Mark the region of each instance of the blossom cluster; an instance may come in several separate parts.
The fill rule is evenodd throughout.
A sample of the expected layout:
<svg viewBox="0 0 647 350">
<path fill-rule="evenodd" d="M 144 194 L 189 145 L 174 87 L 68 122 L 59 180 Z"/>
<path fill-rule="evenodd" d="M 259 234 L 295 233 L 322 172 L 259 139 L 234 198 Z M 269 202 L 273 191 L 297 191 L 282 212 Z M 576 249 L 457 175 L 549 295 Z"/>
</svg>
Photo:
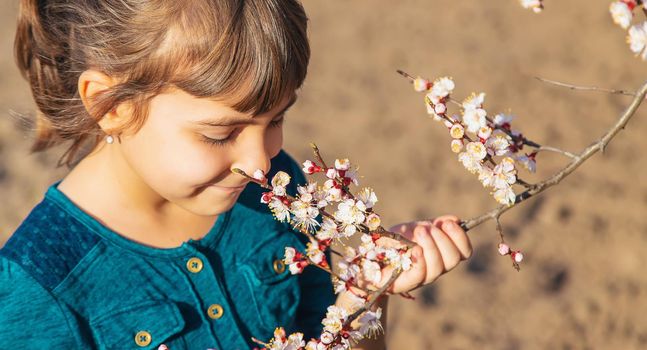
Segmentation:
<svg viewBox="0 0 647 350">
<path fill-rule="evenodd" d="M 525 154 L 520 152 L 527 143 L 525 137 L 519 132 L 511 128 L 512 116 L 500 113 L 489 119 L 488 113 L 484 107 L 485 93 L 473 93 L 461 103 L 461 115 L 448 115 L 447 102 L 459 104 L 450 98 L 455 85 L 450 77 L 441 77 L 432 82 L 419 77 L 413 80 L 414 89 L 419 92 L 426 92 L 425 103 L 428 112 L 434 120 L 441 122 L 448 128 L 451 139 L 450 147 L 453 152 L 458 154 L 458 159 L 470 173 L 477 174 L 480 181 L 484 187 L 490 189 L 493 196 L 500 204 L 511 205 L 515 202 L 516 195 L 512 187 L 517 181 L 517 164 L 531 172 L 535 172 L 537 151 Z"/>
<path fill-rule="evenodd" d="M 543 0 L 520 0 L 521 5 L 525 8 L 533 10 L 536 13 L 541 13 L 544 8 L 543 4 Z"/>
<path fill-rule="evenodd" d="M 348 317 L 369 302 L 369 296 L 363 286 L 379 286 L 383 279 L 382 270 L 388 266 L 396 270 L 409 270 L 412 265 L 410 252 L 407 246 L 399 243 L 383 244 L 379 239 L 384 239 L 380 216 L 373 210 L 379 198 L 371 188 L 364 188 L 351 192 L 351 186 L 359 186 L 359 176 L 348 159 L 336 159 L 333 166 L 329 167 L 311 160 L 304 161 L 302 171 L 308 175 L 322 174 L 325 178 L 324 183 L 310 182 L 296 187 L 298 193 L 293 197 L 286 192 L 292 179 L 286 172 L 278 171 L 269 182 L 261 170 L 255 172 L 251 177 L 270 191 L 262 193 L 261 202 L 267 204 L 277 220 L 290 223 L 294 228 L 308 236 L 309 241 L 304 252 L 294 247 L 286 247 L 284 261 L 292 274 L 301 274 L 309 264 L 332 273 L 336 293 L 347 291 L 354 302 L 346 309 L 331 305 L 323 322 L 324 330 L 318 339 L 312 339 L 306 343 L 300 333 L 287 336 L 281 328 L 277 329 L 273 339 L 267 344 L 263 344 L 266 349 L 302 349 L 313 350 L 332 349 L 336 350 L 350 349 L 352 343 L 382 331 L 380 321 L 381 309 L 365 310 L 358 319 L 360 325 L 353 328 Z M 338 264 L 337 273 L 333 273 L 326 258 L 326 253 L 335 241 L 345 246 L 344 256 Z M 362 243 L 356 249 L 343 243 L 357 236 Z"/>
<path fill-rule="evenodd" d="M 642 9 L 645 14 L 647 14 L 647 4 L 642 0 L 617 0 L 610 4 L 609 9 L 613 22 L 628 32 L 626 40 L 629 45 L 630 49 L 636 56 L 640 56 L 643 60 L 647 60 L 647 21 L 638 24 L 632 25 L 634 14 L 636 8 Z M 524 8 L 532 9 L 537 14 L 543 10 L 543 0 L 520 0 L 521 4 Z"/>
<path fill-rule="evenodd" d="M 622 0 L 611 2 L 609 9 L 614 23 L 626 30 L 628 29 L 627 42 L 629 45 L 630 49 L 636 56 L 640 56 L 643 60 L 647 60 L 647 21 L 631 26 L 634 14 L 634 10 L 638 7 L 643 9 L 644 12 L 647 8 L 646 5 L 640 0 Z"/>
<path fill-rule="evenodd" d="M 383 331 L 380 321 L 382 311 L 379 307 L 374 311 L 368 311 L 359 318 L 359 327 L 354 329 L 347 325 L 346 326 L 349 315 L 346 309 L 333 305 L 328 307 L 325 319 L 321 322 L 324 324 L 324 330 L 319 339 L 312 339 L 305 343 L 302 333 L 294 333 L 288 336 L 283 328 L 280 327 L 275 329 L 274 336 L 267 344 L 264 344 L 264 350 L 342 350 L 350 349 L 353 341 L 357 341 L 367 336 L 371 336 L 378 332 Z"/>
<path fill-rule="evenodd" d="M 519 269 L 519 263 L 523 262 L 524 257 L 521 251 L 517 250 L 512 250 L 506 243 L 502 242 L 498 245 L 498 251 L 500 255 L 504 256 L 508 255 L 512 258 L 513 265 L 518 271 Z"/>
</svg>

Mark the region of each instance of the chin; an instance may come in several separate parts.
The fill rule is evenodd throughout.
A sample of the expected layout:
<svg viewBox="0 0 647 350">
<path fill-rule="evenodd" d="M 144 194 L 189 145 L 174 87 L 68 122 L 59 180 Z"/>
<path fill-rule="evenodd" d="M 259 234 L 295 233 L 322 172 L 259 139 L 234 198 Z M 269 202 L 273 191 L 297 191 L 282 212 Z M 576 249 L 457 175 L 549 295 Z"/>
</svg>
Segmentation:
<svg viewBox="0 0 647 350">
<path fill-rule="evenodd" d="M 232 197 L 222 198 L 216 201 L 204 200 L 204 199 L 187 209 L 197 215 L 204 216 L 214 216 L 219 215 L 231 209 L 235 204 L 239 196 Z"/>
</svg>

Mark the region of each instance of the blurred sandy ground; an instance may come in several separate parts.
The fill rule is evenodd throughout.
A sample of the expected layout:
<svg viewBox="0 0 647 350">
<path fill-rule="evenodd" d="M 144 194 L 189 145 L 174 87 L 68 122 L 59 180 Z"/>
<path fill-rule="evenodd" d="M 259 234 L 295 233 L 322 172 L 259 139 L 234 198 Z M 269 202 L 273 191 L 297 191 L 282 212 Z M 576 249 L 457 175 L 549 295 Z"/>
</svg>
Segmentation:
<svg viewBox="0 0 647 350">
<path fill-rule="evenodd" d="M 454 213 L 463 218 L 473 217 L 496 205 L 476 179 L 463 169 L 450 151 L 447 131 L 426 117 L 421 97 L 394 71 L 399 68 L 428 77 L 453 76 L 457 84 L 456 99 L 475 91 L 484 91 L 489 112 L 510 111 L 518 116 L 515 126 L 536 141 L 579 152 L 613 123 L 630 98 L 591 92 L 573 92 L 535 81 L 534 75 L 585 85 L 635 89 L 647 78 L 647 64 L 633 57 L 625 43 L 625 32 L 612 24 L 608 11 L 609 1 L 547 1 L 547 10 L 539 16 L 521 8 L 516 1 L 390 1 L 306 0 L 313 51 L 310 73 L 298 103 L 290 113 L 286 127 L 286 147 L 299 161 L 309 157 L 308 142 L 315 141 L 328 157 L 349 157 L 362 167 L 363 183 L 374 187 L 381 199 L 378 208 L 387 223 L 427 218 L 444 213 Z M 433 284 L 415 292 L 416 301 L 392 298 L 388 330 L 390 349 L 647 349 L 647 257 L 647 154 L 647 118 L 644 105 L 626 129 L 613 141 L 604 156 L 597 155 L 559 186 L 503 216 L 504 228 L 513 247 L 525 250 L 526 260 L 520 273 L 513 271 L 507 258 L 496 255 L 497 235 L 491 222 L 471 232 L 475 249 L 473 258 Z M 11 57 L 16 6 L 14 1 L 3 4 L 0 13 L 0 199 L 0 242 L 4 241 L 41 197 L 48 185 L 65 174 L 54 166 L 60 150 L 43 155 L 28 155 L 28 138 L 7 115 L 9 110 L 27 113 L 33 108 L 27 85 L 19 77 Z M 537 176 L 524 175 L 525 180 L 536 181 L 554 172 L 566 162 L 557 155 L 541 154 Z"/>
</svg>

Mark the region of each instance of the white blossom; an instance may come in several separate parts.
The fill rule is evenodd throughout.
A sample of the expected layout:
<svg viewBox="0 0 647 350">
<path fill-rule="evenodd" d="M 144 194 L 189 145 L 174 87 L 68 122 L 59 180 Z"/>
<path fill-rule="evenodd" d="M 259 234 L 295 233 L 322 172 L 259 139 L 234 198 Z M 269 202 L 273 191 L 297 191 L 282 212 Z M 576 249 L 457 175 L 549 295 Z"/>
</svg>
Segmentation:
<svg viewBox="0 0 647 350">
<path fill-rule="evenodd" d="M 327 350 L 327 346 L 319 341 L 320 340 L 312 339 L 306 344 L 305 349 L 306 350 Z"/>
<path fill-rule="evenodd" d="M 342 193 L 341 189 L 336 186 L 335 185 L 335 180 L 330 179 L 324 182 L 323 191 L 325 194 L 324 200 L 329 203 L 338 202 L 342 200 Z"/>
<path fill-rule="evenodd" d="M 374 250 L 376 246 L 372 239 L 371 235 L 366 234 L 362 234 L 360 238 L 362 243 L 358 246 L 359 254 L 363 256 L 367 256 L 367 257 L 372 254 L 374 254 Z"/>
<path fill-rule="evenodd" d="M 499 127 L 501 127 L 510 126 L 511 122 L 512 122 L 514 117 L 511 115 L 507 115 L 502 113 L 498 113 L 500 114 L 495 115 L 493 119 L 494 124 Z"/>
<path fill-rule="evenodd" d="M 331 344 L 334 340 L 335 336 L 332 333 L 328 332 L 323 332 L 320 337 L 320 342 L 321 340 L 322 344 L 327 345 Z"/>
<path fill-rule="evenodd" d="M 616 1 L 610 4 L 610 12 L 612 16 L 614 22 L 621 27 L 626 30 L 631 24 L 633 16 L 632 10 L 628 7 L 630 6 L 624 2 L 620 1 Z"/>
<path fill-rule="evenodd" d="M 531 9 L 536 13 L 540 13 L 543 9 L 543 7 L 542 0 L 520 0 L 522 6 L 527 9 Z"/>
<path fill-rule="evenodd" d="M 349 159 L 336 159 L 335 162 L 335 169 L 342 171 L 345 171 L 349 169 L 350 167 L 350 163 Z"/>
<path fill-rule="evenodd" d="M 516 263 L 520 263 L 522 262 L 524 257 L 522 253 L 519 251 L 514 251 L 516 252 L 512 252 L 511 255 L 514 260 Z"/>
<path fill-rule="evenodd" d="M 462 103 L 462 106 L 464 110 L 473 110 L 482 108 L 482 106 L 484 102 L 485 97 L 485 93 L 479 93 L 478 95 L 475 93 L 473 93 L 465 99 Z"/>
<path fill-rule="evenodd" d="M 357 226 L 363 223 L 365 219 L 365 215 L 366 207 L 364 203 L 360 201 L 356 201 L 352 199 L 346 199 L 338 204 L 337 210 L 334 214 L 335 219 L 341 223 L 345 236 L 349 237 L 357 231 Z"/>
<path fill-rule="evenodd" d="M 640 55 L 643 60 L 647 59 L 647 50 L 645 50 L 647 43 L 647 21 L 637 25 L 631 26 L 628 33 L 627 41 L 630 45 L 631 51 L 637 55 Z"/>
<path fill-rule="evenodd" d="M 486 140 L 490 137 L 492 133 L 492 129 L 490 127 L 486 126 L 482 126 L 478 131 L 477 136 L 481 139 Z"/>
<path fill-rule="evenodd" d="M 477 141 L 478 142 L 471 142 L 466 145 L 466 152 L 474 159 L 478 160 L 478 161 L 482 160 L 486 157 L 487 153 L 486 148 L 482 143 Z"/>
<path fill-rule="evenodd" d="M 342 330 L 343 323 L 348 316 L 347 311 L 343 308 L 334 305 L 328 306 L 326 317 L 321 321 L 324 326 L 324 331 L 334 335 Z M 326 343 L 322 337 L 322 342 Z M 330 342 L 327 343 L 330 344 Z"/>
<path fill-rule="evenodd" d="M 452 152 L 457 153 L 461 152 L 463 148 L 463 141 L 458 139 L 454 139 L 451 143 L 451 148 Z"/>
<path fill-rule="evenodd" d="M 477 159 L 473 157 L 467 152 L 461 152 L 458 156 L 459 161 L 463 164 L 463 165 L 470 173 L 475 174 L 481 170 L 482 166 L 481 160 Z"/>
<path fill-rule="evenodd" d="M 293 214 L 292 223 L 294 227 L 305 230 L 310 231 L 317 227 L 319 224 L 316 218 L 319 214 L 319 210 L 315 207 L 313 207 L 308 203 L 301 200 L 294 200 L 290 206 L 290 210 Z"/>
<path fill-rule="evenodd" d="M 294 262 L 295 261 L 296 253 L 297 253 L 295 248 L 291 247 L 286 247 L 285 250 L 285 256 L 283 260 L 285 264 L 290 264 Z"/>
<path fill-rule="evenodd" d="M 519 163 L 527 170 L 532 173 L 536 172 L 536 161 L 533 157 L 526 155 L 520 155 L 515 158 L 515 160 Z"/>
<path fill-rule="evenodd" d="M 487 113 L 484 109 L 480 108 L 476 108 L 474 109 L 465 109 L 463 112 L 463 116 L 462 121 L 465 126 L 467 131 L 473 133 L 478 133 L 479 129 L 487 125 L 486 120 Z"/>
<path fill-rule="evenodd" d="M 492 186 L 497 189 L 504 189 L 508 187 L 516 182 L 516 170 L 514 166 L 514 161 L 511 157 L 507 157 L 502 159 L 500 163 L 493 169 L 494 177 L 492 182 Z"/>
<path fill-rule="evenodd" d="M 271 183 L 273 188 L 274 187 L 285 187 L 289 184 L 291 179 L 289 175 L 282 171 L 280 171 L 276 173 L 276 174 L 272 179 Z"/>
<path fill-rule="evenodd" d="M 417 77 L 413 82 L 414 90 L 418 92 L 422 92 L 428 90 L 429 85 L 429 81 L 423 78 L 419 77 Z"/>
<path fill-rule="evenodd" d="M 458 123 L 454 124 L 453 124 L 450 129 L 450 136 L 454 139 L 462 139 L 464 135 L 465 130 L 462 124 Z"/>
<path fill-rule="evenodd" d="M 390 265 L 397 269 L 398 268 L 402 268 L 402 270 L 407 271 L 412 268 L 411 253 L 409 250 L 403 253 L 394 248 L 388 248 L 384 251 L 386 257 L 389 261 Z"/>
<path fill-rule="evenodd" d="M 485 145 L 487 149 L 487 153 L 493 156 L 502 156 L 506 155 L 511 152 L 509 149 L 511 144 L 509 136 L 505 135 L 505 134 L 501 132 L 494 135 L 487 139 Z"/>
<path fill-rule="evenodd" d="M 479 176 L 478 178 L 484 187 L 493 187 L 494 185 L 494 178 L 495 178 L 493 170 L 487 166 L 483 166 L 480 170 L 479 172 Z"/>
<path fill-rule="evenodd" d="M 258 169 L 253 173 L 253 178 L 263 183 L 267 180 L 265 176 L 264 170 Z"/>
<path fill-rule="evenodd" d="M 362 190 L 358 192 L 355 196 L 357 200 L 363 202 L 367 209 L 368 208 L 373 208 L 375 204 L 376 204 L 378 200 L 376 195 L 372 188 L 363 188 Z"/>
<path fill-rule="evenodd" d="M 359 332 L 365 337 L 373 337 L 384 331 L 383 330 L 380 320 L 382 313 L 382 308 L 377 308 L 375 312 L 371 311 L 365 312 L 359 319 L 360 327 Z"/>
<path fill-rule="evenodd" d="M 452 93 L 452 92 L 455 87 L 455 85 L 452 79 L 448 77 L 442 77 L 435 80 L 432 87 L 431 92 L 434 96 L 441 98 L 445 97 Z"/>
<path fill-rule="evenodd" d="M 380 266 L 377 262 L 367 259 L 362 260 L 362 272 L 365 279 L 370 282 L 376 285 L 380 282 L 382 278 L 382 274 Z"/>
<path fill-rule="evenodd" d="M 307 245 L 306 251 L 309 259 L 316 264 L 320 264 L 321 262 L 325 260 L 325 256 L 323 252 L 319 249 L 319 245 L 317 243 L 309 242 Z"/>
<path fill-rule="evenodd" d="M 379 215 L 375 213 L 370 213 L 366 218 L 366 226 L 367 226 L 369 230 L 374 231 L 378 229 L 380 227 L 381 223 L 381 219 Z"/>
<path fill-rule="evenodd" d="M 268 206 L 277 220 L 281 222 L 289 221 L 290 217 L 290 214 L 288 206 L 284 204 L 282 200 L 275 197 L 273 197 L 268 204 Z"/>
<path fill-rule="evenodd" d="M 321 241 L 330 239 L 337 238 L 339 231 L 338 233 L 337 225 L 334 220 L 327 217 L 324 217 L 321 224 L 320 228 L 316 234 L 316 238 Z"/>
<path fill-rule="evenodd" d="M 516 196 L 513 190 L 510 186 L 505 187 L 497 189 L 494 193 L 493 195 L 495 199 L 498 202 L 502 204 L 510 206 L 514 203 Z"/>
<path fill-rule="evenodd" d="M 500 243 L 498 246 L 498 251 L 500 255 L 504 256 L 510 253 L 510 249 L 508 245 L 504 243 Z"/>
</svg>

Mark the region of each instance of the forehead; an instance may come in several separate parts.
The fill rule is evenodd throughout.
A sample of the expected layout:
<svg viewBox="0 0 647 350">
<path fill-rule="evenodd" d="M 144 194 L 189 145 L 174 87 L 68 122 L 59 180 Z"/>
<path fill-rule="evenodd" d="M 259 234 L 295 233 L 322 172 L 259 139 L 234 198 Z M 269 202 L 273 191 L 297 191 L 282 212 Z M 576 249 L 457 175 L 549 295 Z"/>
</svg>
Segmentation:
<svg viewBox="0 0 647 350">
<path fill-rule="evenodd" d="M 151 113 L 173 118 L 178 121 L 185 122 L 187 121 L 197 125 L 203 125 L 207 126 L 212 125 L 220 126 L 228 123 L 245 122 L 249 122 L 256 118 L 267 116 L 271 118 L 282 113 L 292 105 L 296 100 L 296 92 L 294 91 L 282 97 L 280 101 L 270 110 L 259 115 L 255 115 L 250 112 L 245 113 L 235 110 L 232 106 L 236 102 L 228 99 L 206 98 L 196 97 L 180 89 L 173 88 L 155 97 L 152 102 L 151 109 Z"/>
</svg>

